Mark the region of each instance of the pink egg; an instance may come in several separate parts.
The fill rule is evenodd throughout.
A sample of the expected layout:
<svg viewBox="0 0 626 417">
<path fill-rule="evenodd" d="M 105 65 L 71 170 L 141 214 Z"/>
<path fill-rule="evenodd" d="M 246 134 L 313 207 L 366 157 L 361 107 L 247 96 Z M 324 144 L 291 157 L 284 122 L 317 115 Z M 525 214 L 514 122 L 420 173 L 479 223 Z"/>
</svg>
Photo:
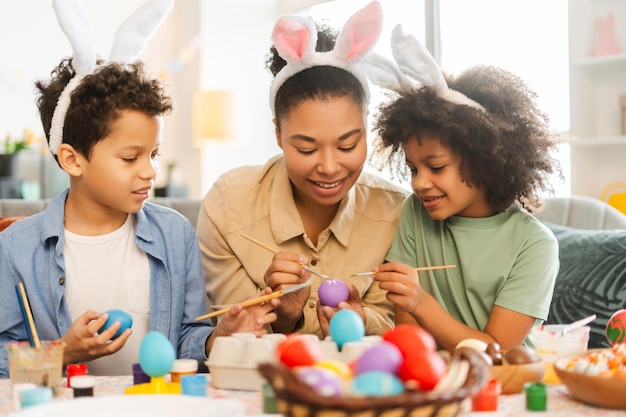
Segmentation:
<svg viewBox="0 0 626 417">
<path fill-rule="evenodd" d="M 346 301 L 348 299 L 349 291 L 347 286 L 341 279 L 327 279 L 322 282 L 318 290 L 319 299 L 322 305 L 328 306 L 336 308 L 340 302 Z"/>
<path fill-rule="evenodd" d="M 391 374 L 396 374 L 403 360 L 402 352 L 393 344 L 389 342 L 384 341 L 368 349 L 356 360 L 354 370 L 355 374 L 359 375 L 371 371 L 379 371 Z"/>
</svg>

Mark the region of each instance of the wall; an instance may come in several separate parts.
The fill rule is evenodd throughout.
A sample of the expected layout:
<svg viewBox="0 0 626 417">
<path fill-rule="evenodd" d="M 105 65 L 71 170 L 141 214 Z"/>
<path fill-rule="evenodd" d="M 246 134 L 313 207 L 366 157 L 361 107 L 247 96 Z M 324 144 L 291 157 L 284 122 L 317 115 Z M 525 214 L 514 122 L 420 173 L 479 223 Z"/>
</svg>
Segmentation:
<svg viewBox="0 0 626 417">
<path fill-rule="evenodd" d="M 10 131 L 18 135 L 25 127 L 43 133 L 34 102 L 33 84 L 35 80 L 48 78 L 51 70 L 63 57 L 71 55 L 71 48 L 57 22 L 51 0 L 1 0 L 0 5 L 0 57 L 0 130 L 0 138 Z M 200 157 L 191 147 L 190 117 L 191 95 L 197 87 L 199 77 L 197 51 L 189 47 L 199 30 L 198 1 L 178 0 L 169 16 L 150 42 L 140 58 L 146 62 L 154 72 L 163 75 L 177 104 L 174 113 L 166 119 L 161 162 L 161 174 L 157 183 L 162 184 L 165 176 L 163 172 L 167 163 L 173 160 L 186 167 L 179 174 L 181 182 L 189 185 L 190 194 L 199 195 L 199 183 Z M 85 7 L 92 20 L 98 53 L 106 58 L 111 47 L 114 34 L 120 23 L 145 1 L 141 0 L 112 0 L 104 1 L 86 0 Z M 66 183 L 66 176 L 56 165 L 49 154 L 40 156 L 38 152 L 32 151 L 20 155 L 20 177 L 38 182 L 43 177 L 46 181 L 45 194 L 54 194 Z M 181 65 L 179 57 L 183 52 L 189 52 Z M 41 172 L 41 160 L 47 163 Z"/>
</svg>

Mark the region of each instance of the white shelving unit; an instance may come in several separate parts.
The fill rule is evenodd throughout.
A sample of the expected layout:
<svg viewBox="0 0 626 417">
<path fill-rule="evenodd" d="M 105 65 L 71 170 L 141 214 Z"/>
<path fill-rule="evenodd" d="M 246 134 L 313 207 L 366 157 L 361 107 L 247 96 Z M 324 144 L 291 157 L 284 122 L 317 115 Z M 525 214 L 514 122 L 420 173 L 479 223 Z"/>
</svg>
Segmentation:
<svg viewBox="0 0 626 417">
<path fill-rule="evenodd" d="M 570 63 L 570 96 L 571 134 L 574 138 L 571 145 L 572 193 L 600 198 L 603 188 L 616 181 L 626 182 L 626 135 L 622 135 L 622 123 L 619 96 L 626 94 L 626 0 L 569 0 Z M 594 49 L 597 37 L 596 22 L 597 17 L 606 17 L 609 13 L 613 14 L 615 22 L 614 27 L 615 38 L 622 51 L 618 54 L 606 56 L 594 56 Z"/>
</svg>

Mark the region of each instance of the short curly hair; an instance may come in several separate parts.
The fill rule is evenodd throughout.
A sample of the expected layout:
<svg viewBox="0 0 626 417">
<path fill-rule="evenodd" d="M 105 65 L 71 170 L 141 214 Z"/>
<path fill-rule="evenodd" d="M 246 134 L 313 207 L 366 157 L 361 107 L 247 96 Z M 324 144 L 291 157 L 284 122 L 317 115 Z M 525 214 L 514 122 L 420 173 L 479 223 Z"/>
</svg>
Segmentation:
<svg viewBox="0 0 626 417">
<path fill-rule="evenodd" d="M 105 62 L 99 58 L 98 62 L 101 66 L 85 77 L 71 94 L 71 103 L 66 116 L 63 131 L 63 142 L 71 145 L 88 160 L 96 143 L 108 135 L 114 121 L 126 110 L 137 110 L 151 116 L 157 116 L 169 113 L 173 107 L 173 101 L 166 91 L 161 81 L 149 75 L 146 66 L 140 61 L 130 64 L 121 64 L 113 62 Z M 53 114 L 59 97 L 66 86 L 75 75 L 71 58 L 65 58 L 53 69 L 50 80 L 39 80 L 35 82 L 37 93 L 36 103 L 48 143 Z"/>
<path fill-rule="evenodd" d="M 486 111 L 442 100 L 430 87 L 420 87 L 404 93 L 381 105 L 373 129 L 378 134 L 372 160 L 381 170 L 386 164 L 394 176 L 406 178 L 407 170 L 403 146 L 409 140 L 437 139 L 455 154 L 461 157 L 461 176 L 468 185 L 485 189 L 489 205 L 497 212 L 503 211 L 516 201 L 532 213 L 541 208 L 538 191 L 554 192 L 549 177 L 557 172 L 561 177 L 559 162 L 549 154 L 563 140 L 558 134 L 550 131 L 548 118 L 536 105 L 536 95 L 521 78 L 503 69 L 490 66 L 478 66 L 466 70 L 457 77 L 445 76 L 450 88 L 460 92 L 483 106 Z"/>
</svg>

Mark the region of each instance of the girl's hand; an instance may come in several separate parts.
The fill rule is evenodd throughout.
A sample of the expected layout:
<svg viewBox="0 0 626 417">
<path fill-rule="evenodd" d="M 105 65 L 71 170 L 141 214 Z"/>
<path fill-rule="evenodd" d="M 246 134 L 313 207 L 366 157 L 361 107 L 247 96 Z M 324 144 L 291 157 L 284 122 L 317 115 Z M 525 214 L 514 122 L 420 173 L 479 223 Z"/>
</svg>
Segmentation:
<svg viewBox="0 0 626 417">
<path fill-rule="evenodd" d="M 112 354 L 120 350 L 124 345 L 132 333 L 132 329 L 126 329 L 117 339 L 109 341 L 122 325 L 118 322 L 113 323 L 108 329 L 99 334 L 95 334 L 102 328 L 108 317 L 107 313 L 99 313 L 89 310 L 76 319 L 76 320 L 70 327 L 68 331 L 61 339 L 65 344 L 64 351 L 64 364 L 89 361 Z"/>
<path fill-rule="evenodd" d="M 362 319 L 364 324 L 366 324 L 366 316 L 362 305 L 359 291 L 353 284 L 346 282 L 349 292 L 348 299 L 338 304 L 337 308 L 333 308 L 328 306 L 324 306 L 318 301 L 316 306 L 318 319 L 322 333 L 325 337 L 329 335 L 329 325 L 330 321 L 338 309 L 351 309 L 357 313 Z"/>
<path fill-rule="evenodd" d="M 398 309 L 405 312 L 411 313 L 417 308 L 424 293 L 424 291 L 419 282 L 419 274 L 415 269 L 405 264 L 398 262 L 391 262 L 379 266 L 374 269 L 375 275 L 373 280 L 378 282 L 381 289 L 387 291 L 387 299 L 395 304 Z"/>
<path fill-rule="evenodd" d="M 309 262 L 307 258 L 298 254 L 289 252 L 279 252 L 274 255 L 272 262 L 264 275 L 264 280 L 267 286 L 274 291 L 287 288 L 304 282 L 310 278 L 310 273 L 302 268 Z M 273 326 L 274 331 L 282 333 L 289 333 L 293 331 L 301 316 L 310 295 L 311 290 L 310 286 L 293 293 L 288 294 L 281 298 L 280 306 L 275 310 L 277 318 Z"/>
</svg>

